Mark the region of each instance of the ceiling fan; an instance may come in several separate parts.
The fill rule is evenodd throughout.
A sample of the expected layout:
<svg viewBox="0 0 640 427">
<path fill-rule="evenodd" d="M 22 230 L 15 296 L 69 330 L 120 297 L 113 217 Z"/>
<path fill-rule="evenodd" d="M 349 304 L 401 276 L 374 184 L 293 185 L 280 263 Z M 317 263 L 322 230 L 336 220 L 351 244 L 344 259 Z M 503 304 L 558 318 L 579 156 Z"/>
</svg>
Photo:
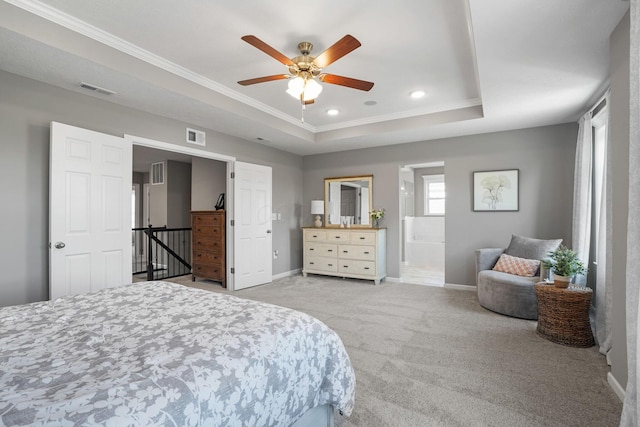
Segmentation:
<svg viewBox="0 0 640 427">
<path fill-rule="evenodd" d="M 304 105 L 313 103 L 322 90 L 322 86 L 316 81 L 348 87 L 364 91 L 369 91 L 375 83 L 323 72 L 324 68 L 361 46 L 360 42 L 351 35 L 346 35 L 316 57 L 310 56 L 313 45 L 308 42 L 302 42 L 297 45 L 301 55 L 290 59 L 263 41 L 252 35 L 245 35 L 241 39 L 287 66 L 290 74 L 279 74 L 238 81 L 240 85 L 246 86 L 254 84 L 278 80 L 289 79 L 287 93 L 296 98 Z"/>
</svg>

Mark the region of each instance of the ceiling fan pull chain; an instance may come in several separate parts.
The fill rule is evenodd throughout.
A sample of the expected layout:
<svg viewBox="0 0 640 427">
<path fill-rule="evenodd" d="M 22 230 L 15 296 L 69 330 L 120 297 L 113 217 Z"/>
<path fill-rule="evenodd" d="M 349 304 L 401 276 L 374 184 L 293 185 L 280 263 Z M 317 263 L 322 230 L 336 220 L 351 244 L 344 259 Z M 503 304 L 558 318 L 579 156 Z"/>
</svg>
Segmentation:
<svg viewBox="0 0 640 427">
<path fill-rule="evenodd" d="M 304 112 L 306 108 L 303 96 L 304 96 L 304 92 L 300 94 L 301 108 L 301 122 L 304 123 Z"/>
</svg>

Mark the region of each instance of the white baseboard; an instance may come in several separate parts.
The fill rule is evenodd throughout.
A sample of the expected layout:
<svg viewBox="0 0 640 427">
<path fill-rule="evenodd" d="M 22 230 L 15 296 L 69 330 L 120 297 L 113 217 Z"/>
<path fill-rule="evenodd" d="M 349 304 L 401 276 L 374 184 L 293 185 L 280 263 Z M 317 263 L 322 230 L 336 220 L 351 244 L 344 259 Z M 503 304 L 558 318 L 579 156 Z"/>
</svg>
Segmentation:
<svg viewBox="0 0 640 427">
<path fill-rule="evenodd" d="M 621 401 L 624 401 L 625 395 L 625 391 L 616 379 L 612 374 L 610 371 L 607 375 L 607 381 L 611 388 Z"/>
<path fill-rule="evenodd" d="M 421 285 L 430 286 L 443 287 L 449 289 L 455 289 L 460 290 L 471 291 L 476 292 L 476 286 L 468 285 L 451 284 L 447 283 L 443 285 L 429 285 L 431 284 L 419 284 Z M 407 282 L 398 277 L 392 277 L 388 276 L 384 279 L 387 281 L 397 283 L 406 283 L 411 284 L 411 282 Z"/>
<path fill-rule="evenodd" d="M 300 268 L 298 269 L 292 270 L 287 272 L 276 274 L 278 275 L 272 275 L 272 281 L 275 280 L 281 279 L 287 277 L 293 276 L 301 273 L 302 269 Z"/>
<path fill-rule="evenodd" d="M 468 291 L 476 292 L 476 286 L 469 285 L 451 284 L 445 283 L 443 288 L 450 289 L 454 289 Z"/>
</svg>

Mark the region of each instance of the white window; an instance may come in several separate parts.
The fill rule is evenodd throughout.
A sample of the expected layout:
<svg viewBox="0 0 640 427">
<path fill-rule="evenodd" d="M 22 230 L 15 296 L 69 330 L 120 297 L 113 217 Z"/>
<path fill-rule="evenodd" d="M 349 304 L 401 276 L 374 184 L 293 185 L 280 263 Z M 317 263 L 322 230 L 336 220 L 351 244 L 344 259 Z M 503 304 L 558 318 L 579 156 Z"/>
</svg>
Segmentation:
<svg viewBox="0 0 640 427">
<path fill-rule="evenodd" d="M 444 174 L 439 174 L 437 175 L 424 175 L 422 176 L 424 183 L 424 215 L 445 215 L 445 189 Z"/>
</svg>

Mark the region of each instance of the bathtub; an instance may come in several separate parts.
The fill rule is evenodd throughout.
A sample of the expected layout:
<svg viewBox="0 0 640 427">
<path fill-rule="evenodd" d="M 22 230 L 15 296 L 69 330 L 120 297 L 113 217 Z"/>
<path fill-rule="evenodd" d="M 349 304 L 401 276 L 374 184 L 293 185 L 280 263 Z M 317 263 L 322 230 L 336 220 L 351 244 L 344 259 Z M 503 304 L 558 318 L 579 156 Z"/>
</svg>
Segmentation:
<svg viewBox="0 0 640 427">
<path fill-rule="evenodd" d="M 405 242 L 405 262 L 410 266 L 421 267 L 434 270 L 444 270 L 445 253 L 444 246 L 444 242 L 432 242 L 426 241 L 414 240 Z"/>
<path fill-rule="evenodd" d="M 444 239 L 444 217 L 405 217 L 404 242 L 404 261 L 406 265 L 433 270 L 444 271 L 445 254 Z"/>
</svg>

